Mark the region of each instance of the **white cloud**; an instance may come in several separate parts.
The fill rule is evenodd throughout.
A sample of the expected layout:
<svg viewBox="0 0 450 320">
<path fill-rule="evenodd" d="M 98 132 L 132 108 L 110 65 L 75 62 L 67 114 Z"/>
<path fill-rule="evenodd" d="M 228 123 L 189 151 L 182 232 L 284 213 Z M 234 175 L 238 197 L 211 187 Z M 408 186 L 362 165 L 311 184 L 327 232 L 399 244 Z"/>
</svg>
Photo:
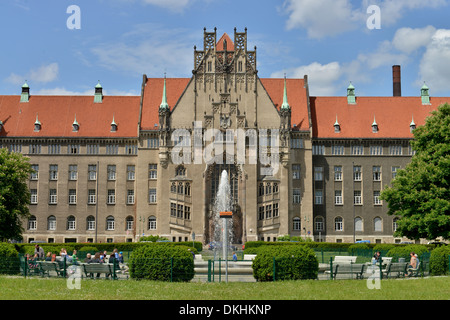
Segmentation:
<svg viewBox="0 0 450 320">
<path fill-rule="evenodd" d="M 448 92 L 450 85 L 450 30 L 446 29 L 438 29 L 432 37 L 431 41 L 428 45 L 420 63 L 419 78 L 417 84 L 421 86 L 425 80 L 430 89 L 430 93 Z"/>
<path fill-rule="evenodd" d="M 169 76 L 174 76 L 175 70 L 185 76 L 193 67 L 193 39 L 191 34 L 185 30 L 181 29 L 161 29 L 154 25 L 150 24 L 136 26 L 132 31 L 126 33 L 119 38 L 113 41 L 104 43 L 91 49 L 91 51 L 98 57 L 99 64 L 109 69 L 121 71 L 130 74 L 138 74 L 147 73 L 149 76 L 154 75 L 161 76 L 166 70 Z"/>
<path fill-rule="evenodd" d="M 336 92 L 336 83 L 342 75 L 343 72 L 342 67 L 338 62 L 332 62 L 324 65 L 317 62 L 310 63 L 312 64 L 290 69 L 279 71 L 272 74 L 271 77 L 275 78 L 283 77 L 285 73 L 288 78 L 302 78 L 306 75 L 308 75 L 308 79 L 310 94 L 313 96 L 325 96 L 334 95 Z"/>
<path fill-rule="evenodd" d="M 19 75 L 12 72 L 6 81 L 16 85 L 22 84 L 26 80 L 37 83 L 46 83 L 55 81 L 58 77 L 59 69 L 58 63 L 53 63 L 46 65 L 44 65 L 36 69 L 31 69 L 28 73 L 24 75 Z"/>
<path fill-rule="evenodd" d="M 448 5 L 448 0 L 375 0 L 362 0 L 360 7 L 354 7 L 351 0 L 286 0 L 283 4 L 283 11 L 289 15 L 286 25 L 288 30 L 299 28 L 307 29 L 308 38 L 323 38 L 329 36 L 334 36 L 349 31 L 357 29 L 364 30 L 367 28 L 366 21 L 372 14 L 367 13 L 367 8 L 371 5 L 376 5 L 380 7 L 380 12 L 381 28 L 395 24 L 404 15 L 407 10 L 413 10 L 425 8 L 438 8 Z"/>
<path fill-rule="evenodd" d="M 426 47 L 432 40 L 432 37 L 436 30 L 433 26 L 429 26 L 422 28 L 402 28 L 397 30 L 392 41 L 393 46 L 398 50 L 409 54 L 413 52 L 422 47 Z"/>
</svg>

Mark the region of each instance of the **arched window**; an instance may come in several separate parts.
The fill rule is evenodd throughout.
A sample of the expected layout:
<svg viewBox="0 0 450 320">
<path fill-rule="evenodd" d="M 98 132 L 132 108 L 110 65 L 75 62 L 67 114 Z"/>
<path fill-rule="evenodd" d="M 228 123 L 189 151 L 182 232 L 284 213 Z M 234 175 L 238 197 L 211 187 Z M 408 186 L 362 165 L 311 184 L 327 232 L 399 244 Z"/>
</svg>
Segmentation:
<svg viewBox="0 0 450 320">
<path fill-rule="evenodd" d="M 293 230 L 297 231 L 301 230 L 301 219 L 298 217 L 294 217 L 293 220 Z"/>
<path fill-rule="evenodd" d="M 76 220 L 74 216 L 69 216 L 67 219 L 67 230 L 75 230 L 76 228 Z"/>
<path fill-rule="evenodd" d="M 361 231 L 362 233 L 363 229 L 363 221 L 361 217 L 356 217 L 355 220 L 355 231 Z"/>
<path fill-rule="evenodd" d="M 156 230 L 156 217 L 154 216 L 150 216 L 148 219 L 148 229 L 151 230 Z"/>
<path fill-rule="evenodd" d="M 95 220 L 94 216 L 90 215 L 92 216 L 88 216 L 86 220 L 86 229 L 89 230 L 95 230 Z"/>
<path fill-rule="evenodd" d="M 134 226 L 134 218 L 132 216 L 128 216 L 126 219 L 126 228 L 127 232 L 129 230 L 133 230 Z"/>
<path fill-rule="evenodd" d="M 47 222 L 47 230 L 56 230 L 56 217 L 52 215 L 48 217 Z"/>
<path fill-rule="evenodd" d="M 106 230 L 114 230 L 115 228 L 115 220 L 113 216 L 108 216 L 106 219 Z"/>
<path fill-rule="evenodd" d="M 374 231 L 379 232 L 383 231 L 382 230 L 382 219 L 380 217 L 376 217 L 375 219 L 374 217 Z"/>
<path fill-rule="evenodd" d="M 335 231 L 343 231 L 343 221 L 342 217 L 336 217 L 335 220 Z"/>
<path fill-rule="evenodd" d="M 324 221 L 323 217 L 320 216 L 315 218 L 315 230 L 318 231 L 323 231 L 324 229 Z"/>
<path fill-rule="evenodd" d="M 33 214 L 28 220 L 28 230 L 36 230 L 37 228 L 37 220 L 35 216 Z"/>
<path fill-rule="evenodd" d="M 176 176 L 185 176 L 186 174 L 186 170 L 184 166 L 181 165 L 177 167 L 176 170 Z"/>
</svg>

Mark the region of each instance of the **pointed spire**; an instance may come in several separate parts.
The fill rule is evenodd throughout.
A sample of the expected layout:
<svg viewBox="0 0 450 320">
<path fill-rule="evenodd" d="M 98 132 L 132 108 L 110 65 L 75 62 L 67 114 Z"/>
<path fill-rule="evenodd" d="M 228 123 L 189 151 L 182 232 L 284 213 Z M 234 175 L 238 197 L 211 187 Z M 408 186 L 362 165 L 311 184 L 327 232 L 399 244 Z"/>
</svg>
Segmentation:
<svg viewBox="0 0 450 320">
<path fill-rule="evenodd" d="M 34 131 L 36 132 L 40 131 L 41 127 L 41 123 L 38 118 L 38 114 L 36 114 L 36 120 L 34 124 Z"/>
<path fill-rule="evenodd" d="M 20 102 L 29 102 L 30 92 L 30 88 L 28 84 L 26 79 L 25 82 L 22 86 L 22 88 Z"/>
<path fill-rule="evenodd" d="M 283 102 L 281 107 L 282 111 L 284 109 L 290 109 L 290 107 L 288 103 L 287 95 L 286 80 L 286 74 L 284 77 L 284 85 Z"/>
<path fill-rule="evenodd" d="M 103 95 L 102 89 L 103 89 L 99 79 L 98 82 L 96 86 L 95 86 L 94 103 L 102 103 Z"/>
<path fill-rule="evenodd" d="M 164 81 L 163 94 L 162 101 L 160 105 L 160 110 L 169 110 L 169 106 L 167 102 L 166 87 L 166 73 L 164 76 Z"/>
</svg>

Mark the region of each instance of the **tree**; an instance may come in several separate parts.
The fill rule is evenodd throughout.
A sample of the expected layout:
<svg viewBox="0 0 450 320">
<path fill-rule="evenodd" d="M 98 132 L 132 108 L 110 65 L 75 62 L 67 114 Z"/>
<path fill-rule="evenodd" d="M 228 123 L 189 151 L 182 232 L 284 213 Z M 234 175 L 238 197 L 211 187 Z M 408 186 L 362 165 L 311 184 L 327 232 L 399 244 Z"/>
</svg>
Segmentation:
<svg viewBox="0 0 450 320">
<path fill-rule="evenodd" d="M 415 154 L 405 169 L 399 170 L 391 186 L 386 188 L 381 195 L 381 199 L 388 201 L 388 214 L 399 216 L 395 236 L 404 236 L 410 239 L 426 238 L 431 240 L 441 236 L 445 239 L 450 239 L 450 105 L 446 103 L 431 113 L 431 116 L 426 118 L 426 123 L 413 131 L 414 139 L 411 144 Z"/>
<path fill-rule="evenodd" d="M 0 150 L 0 241 L 4 241 L 10 239 L 21 239 L 23 230 L 22 223 L 22 219 L 27 219 L 30 215 L 28 206 L 30 202 L 30 193 L 28 189 L 27 182 L 32 171 L 29 159 L 19 153 L 9 152 L 4 148 Z"/>
</svg>

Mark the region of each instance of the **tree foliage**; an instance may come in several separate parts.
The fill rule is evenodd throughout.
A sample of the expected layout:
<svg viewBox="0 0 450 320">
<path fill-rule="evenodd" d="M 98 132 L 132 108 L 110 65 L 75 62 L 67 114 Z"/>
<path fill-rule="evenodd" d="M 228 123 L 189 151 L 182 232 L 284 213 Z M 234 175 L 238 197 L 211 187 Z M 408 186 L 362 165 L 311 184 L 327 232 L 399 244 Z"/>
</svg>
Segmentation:
<svg viewBox="0 0 450 320">
<path fill-rule="evenodd" d="M 6 149 L 0 149 L 0 240 L 15 239 L 20 239 L 23 231 L 22 220 L 29 217 L 29 213 L 30 193 L 27 184 L 29 176 L 32 171 L 28 158 L 19 153 L 10 152 Z"/>
<path fill-rule="evenodd" d="M 414 130 L 414 139 L 411 143 L 415 154 L 405 169 L 399 170 L 391 186 L 386 188 L 380 197 L 388 202 L 388 214 L 399 216 L 396 235 L 418 240 L 419 238 L 434 239 L 441 236 L 445 239 L 450 239 L 450 104 L 443 104 L 427 118 L 425 125 L 421 126 Z"/>
</svg>

